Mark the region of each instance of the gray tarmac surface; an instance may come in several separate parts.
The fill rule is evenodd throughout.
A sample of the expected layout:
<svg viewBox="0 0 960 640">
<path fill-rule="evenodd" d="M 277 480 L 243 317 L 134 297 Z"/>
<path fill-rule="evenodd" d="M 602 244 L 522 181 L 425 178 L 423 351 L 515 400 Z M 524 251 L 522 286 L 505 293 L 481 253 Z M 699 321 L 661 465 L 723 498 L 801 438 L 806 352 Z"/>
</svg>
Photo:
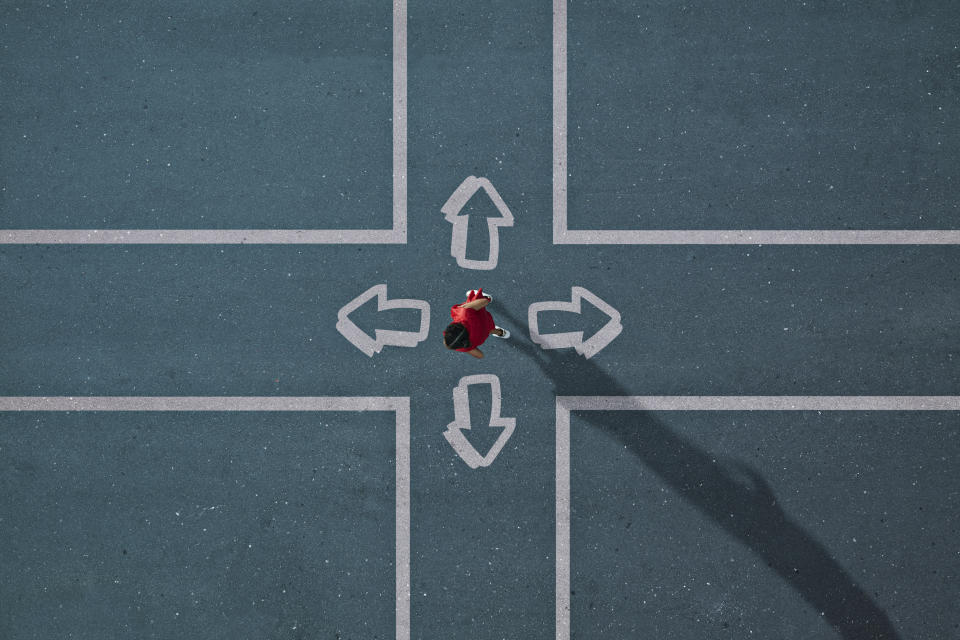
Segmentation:
<svg viewBox="0 0 960 640">
<path fill-rule="evenodd" d="M 0 396 L 397 396 L 410 398 L 410 638 L 556 638 L 556 396 L 956 396 L 960 387 L 960 247 L 944 246 L 573 246 L 552 244 L 552 5 L 497 0 L 487 3 L 409 2 L 407 27 L 408 243 L 380 245 L 0 245 Z M 391 412 L 0 412 L 0 638 L 393 638 L 397 636 L 395 421 Z M 0 3 L 0 229 L 388 229 L 392 220 L 392 10 L 390 2 Z M 960 638 L 960 420 L 956 411 L 574 411 L 570 431 L 570 638 Z M 723 0 L 706 6 L 617 2 L 569 3 L 568 206 L 571 229 L 959 229 L 960 8 L 950 1 L 747 5 Z M 621 312 L 623 333 L 591 359 L 533 345 L 526 325 L 529 304 L 570 298 L 571 286 L 585 287 Z M 463 270 L 450 254 L 451 227 L 439 209 L 467 175 L 488 177 L 511 209 L 516 225 L 500 230 L 499 265 L 492 271 Z M 504 416 L 516 417 L 516 430 L 489 468 L 469 469 L 442 436 L 454 417 L 451 392 L 463 375 L 498 375 Z M 430 336 L 415 348 L 390 347 L 368 358 L 336 331 L 338 310 L 381 282 L 392 297 L 430 302 Z M 440 342 L 449 307 L 478 285 L 495 296 L 489 311 L 514 337 L 483 344 L 484 360 L 445 351 Z M 351 316 L 363 329 L 410 330 L 419 322 L 411 310 L 377 312 L 371 302 Z M 595 332 L 606 320 L 595 310 L 541 315 L 541 330 Z M 493 445 L 489 394 L 471 393 L 472 443 L 480 451 Z M 468 257 L 486 258 L 488 199 L 471 199 Z"/>
</svg>

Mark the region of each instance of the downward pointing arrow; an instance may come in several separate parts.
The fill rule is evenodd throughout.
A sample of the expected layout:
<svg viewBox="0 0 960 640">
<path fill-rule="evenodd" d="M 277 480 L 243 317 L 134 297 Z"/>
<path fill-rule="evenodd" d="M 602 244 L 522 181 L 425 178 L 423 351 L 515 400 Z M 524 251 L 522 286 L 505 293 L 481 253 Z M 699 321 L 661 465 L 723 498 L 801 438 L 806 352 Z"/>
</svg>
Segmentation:
<svg viewBox="0 0 960 640">
<path fill-rule="evenodd" d="M 455 421 L 449 424 L 444 436 L 456 452 L 471 469 L 489 466 L 495 459 L 515 429 L 515 418 L 500 417 L 501 403 L 501 392 L 499 380 L 496 375 L 488 374 L 461 377 L 458 385 L 453 391 Z M 468 392 L 469 385 L 489 384 L 491 389 L 491 408 L 490 427 L 504 427 L 497 440 L 485 456 L 481 455 L 465 437 L 464 431 L 471 429 L 471 423 Z"/>
<path fill-rule="evenodd" d="M 441 210 L 447 221 L 453 224 L 451 246 L 451 255 L 456 258 L 460 267 L 478 270 L 491 270 L 497 267 L 499 247 L 499 226 L 513 227 L 514 218 L 502 198 L 487 178 L 468 176 L 450 197 Z M 489 256 L 487 260 L 472 260 L 466 258 L 468 225 L 469 214 L 459 215 L 462 209 L 474 194 L 482 187 L 499 212 L 501 217 L 487 217 L 489 237 Z"/>
<path fill-rule="evenodd" d="M 600 351 L 622 332 L 620 313 L 593 293 L 582 287 L 573 286 L 571 293 L 572 302 L 552 301 L 540 302 L 530 305 L 528 312 L 528 323 L 532 340 L 546 349 L 574 348 L 576 352 L 588 359 Z M 573 332 L 541 335 L 539 331 L 537 313 L 544 311 L 563 311 L 581 314 L 581 302 L 584 298 L 606 314 L 610 319 L 605 326 L 584 343 L 583 332 Z"/>
<path fill-rule="evenodd" d="M 336 328 L 347 340 L 370 357 L 381 351 L 384 346 L 414 347 L 427 338 L 429 327 L 429 304 L 425 301 L 413 299 L 405 299 L 387 300 L 387 284 L 380 284 L 372 287 L 347 304 L 339 310 Z M 376 330 L 374 339 L 363 331 L 349 318 L 349 314 L 374 297 L 377 296 L 378 311 L 412 308 L 421 310 L 421 321 L 419 331 L 408 331 Z"/>
</svg>

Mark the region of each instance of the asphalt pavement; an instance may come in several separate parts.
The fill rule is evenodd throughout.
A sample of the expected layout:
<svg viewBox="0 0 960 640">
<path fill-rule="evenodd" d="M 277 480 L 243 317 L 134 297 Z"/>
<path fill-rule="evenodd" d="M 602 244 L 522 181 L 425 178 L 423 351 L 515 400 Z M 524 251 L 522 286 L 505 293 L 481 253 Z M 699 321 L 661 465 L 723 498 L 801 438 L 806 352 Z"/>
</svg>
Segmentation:
<svg viewBox="0 0 960 640">
<path fill-rule="evenodd" d="M 0 547 L 0 637 L 5 638 L 664 638 L 960 638 L 960 346 L 960 250 L 959 7 L 948 1 L 691 5 L 627 2 L 174 2 L 0 5 Z M 850 231 L 923 232 L 896 242 L 638 244 L 633 231 L 806 231 L 821 239 Z M 442 347 L 450 307 L 477 286 L 494 297 L 487 310 L 513 335 L 485 341 L 481 360 Z M 566 38 L 564 123 L 557 120 L 557 28 Z M 471 176 L 486 180 L 450 220 L 442 208 Z M 560 196 L 568 230 L 603 242 L 555 243 Z M 466 229 L 464 255 L 456 255 L 457 228 Z M 122 240 L 145 229 L 155 234 L 142 243 Z"/>
</svg>

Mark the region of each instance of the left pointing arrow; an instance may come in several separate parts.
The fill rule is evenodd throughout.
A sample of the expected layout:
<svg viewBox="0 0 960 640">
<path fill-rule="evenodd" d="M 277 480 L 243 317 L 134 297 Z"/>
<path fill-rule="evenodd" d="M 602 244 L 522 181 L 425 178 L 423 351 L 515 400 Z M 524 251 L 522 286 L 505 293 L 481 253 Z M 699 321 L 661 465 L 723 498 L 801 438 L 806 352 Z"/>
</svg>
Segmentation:
<svg viewBox="0 0 960 640">
<path fill-rule="evenodd" d="M 430 310 L 427 301 L 412 299 L 403 299 L 387 300 L 387 284 L 380 284 L 372 287 L 348 303 L 339 310 L 336 328 L 346 339 L 367 355 L 371 357 L 385 346 L 413 347 L 426 339 L 429 331 L 429 322 Z M 377 297 L 378 312 L 397 309 L 419 309 L 421 313 L 420 331 L 411 331 L 375 330 L 375 339 L 371 337 L 357 326 L 348 316 L 353 312 L 375 296 Z"/>
</svg>

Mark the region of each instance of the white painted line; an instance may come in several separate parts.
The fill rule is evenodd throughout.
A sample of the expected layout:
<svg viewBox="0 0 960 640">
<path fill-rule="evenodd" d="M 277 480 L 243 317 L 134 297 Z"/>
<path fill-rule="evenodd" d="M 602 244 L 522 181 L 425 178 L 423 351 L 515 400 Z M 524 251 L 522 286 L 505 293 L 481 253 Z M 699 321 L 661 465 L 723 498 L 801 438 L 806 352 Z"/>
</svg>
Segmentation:
<svg viewBox="0 0 960 640">
<path fill-rule="evenodd" d="M 567 130 L 568 125 L 567 104 L 567 0 L 554 0 L 553 5 L 553 240 L 554 244 L 562 244 L 562 240 L 567 232 Z"/>
<path fill-rule="evenodd" d="M 47 411 L 336 411 L 394 411 L 396 421 L 396 515 L 395 583 L 396 587 L 396 640 L 410 640 L 410 419 L 410 397 L 279 397 L 139 396 L 101 397 L 84 396 L 68 397 L 0 396 L 0 412 Z"/>
<path fill-rule="evenodd" d="M 499 378 L 492 374 L 480 374 L 462 377 L 453 391 L 453 399 L 455 420 L 447 426 L 444 436 L 455 451 L 471 469 L 490 466 L 515 430 L 516 419 L 501 416 L 501 388 Z M 488 426 L 503 428 L 497 440 L 486 455 L 481 455 L 466 438 L 463 431 L 472 429 L 469 400 L 469 389 L 470 385 L 489 385 L 491 394 L 491 412 Z"/>
<path fill-rule="evenodd" d="M 396 530 L 395 572 L 396 576 L 396 640 L 410 640 L 411 620 L 411 555 L 410 548 L 411 526 L 411 499 L 410 486 L 411 464 L 411 448 L 410 397 L 392 398 L 397 403 L 396 414 Z"/>
<path fill-rule="evenodd" d="M 570 640 L 570 623 L 571 556 L 570 539 L 571 524 L 570 457 L 570 411 L 715 411 L 722 410 L 745 411 L 960 411 L 960 396 L 557 396 L 556 401 L 556 572 L 555 588 L 556 640 Z"/>
<path fill-rule="evenodd" d="M 0 411 L 262 411 L 400 411 L 410 402 L 407 397 L 356 397 L 254 396 L 0 396 Z"/>
<path fill-rule="evenodd" d="M 408 136 L 407 113 L 407 0 L 393 0 L 393 228 L 391 232 L 395 238 L 394 243 L 407 244 L 407 148 Z"/>
<path fill-rule="evenodd" d="M 561 229 L 560 235 L 554 235 L 554 244 L 593 245 L 687 245 L 691 244 L 706 245 L 906 245 L 945 245 L 960 244 L 960 230 L 567 230 Z"/>
<path fill-rule="evenodd" d="M 569 410 L 639 410 L 662 411 L 887 411 L 960 411 L 960 396 L 558 396 L 557 405 Z"/>
<path fill-rule="evenodd" d="M 493 270 L 497 267 L 499 251 L 499 227 L 503 226 L 510 227 L 514 226 L 514 218 L 503 199 L 488 179 L 482 177 L 468 176 L 458 187 L 440 210 L 445 215 L 445 219 L 453 225 L 451 237 L 451 256 L 455 257 L 460 267 L 478 270 Z M 474 260 L 466 258 L 468 237 L 468 215 L 459 216 L 460 212 L 473 195 L 482 188 L 499 211 L 500 217 L 487 217 L 489 240 L 489 251 L 487 260 Z"/>
<path fill-rule="evenodd" d="M 557 640 L 570 640 L 570 616 L 571 564 L 570 547 L 571 521 L 570 501 L 571 497 L 570 482 L 570 409 L 562 406 L 560 396 L 556 402 L 556 451 L 555 455 L 556 465 L 556 552 L 555 590 L 556 634 Z"/>
<path fill-rule="evenodd" d="M 393 0 L 393 171 L 393 208 L 391 229 L 363 229 L 341 230 L 315 229 L 225 229 L 221 230 L 157 229 L 32 229 L 0 230 L 0 244 L 89 244 L 102 245 L 127 244 L 407 244 L 407 0 Z"/>
<path fill-rule="evenodd" d="M 567 104 L 568 81 L 567 70 L 567 0 L 553 0 L 553 243 L 567 245 L 689 245 L 778 244 L 801 245 L 840 245 L 863 244 L 900 245 L 960 244 L 960 230 L 682 230 L 568 230 L 567 190 L 568 186 L 567 153 L 568 109 Z"/>
<path fill-rule="evenodd" d="M 39 230 L 0 230 L 0 244 L 92 244 L 101 245 L 124 244 L 246 244 L 405 244 L 406 238 L 395 230 L 185 230 L 140 230 L 43 229 Z"/>
</svg>

